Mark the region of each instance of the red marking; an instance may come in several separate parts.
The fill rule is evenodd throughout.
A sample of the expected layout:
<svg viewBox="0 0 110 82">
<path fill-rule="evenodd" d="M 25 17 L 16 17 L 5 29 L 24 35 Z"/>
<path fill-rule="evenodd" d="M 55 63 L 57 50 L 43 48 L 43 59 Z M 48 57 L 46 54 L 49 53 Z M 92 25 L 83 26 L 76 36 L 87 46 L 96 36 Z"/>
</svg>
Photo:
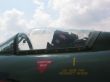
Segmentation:
<svg viewBox="0 0 110 82">
<path fill-rule="evenodd" d="M 41 61 L 37 61 L 37 69 L 40 73 L 44 73 L 47 69 L 48 67 L 52 62 L 53 61 L 47 60 L 39 60 Z"/>
</svg>

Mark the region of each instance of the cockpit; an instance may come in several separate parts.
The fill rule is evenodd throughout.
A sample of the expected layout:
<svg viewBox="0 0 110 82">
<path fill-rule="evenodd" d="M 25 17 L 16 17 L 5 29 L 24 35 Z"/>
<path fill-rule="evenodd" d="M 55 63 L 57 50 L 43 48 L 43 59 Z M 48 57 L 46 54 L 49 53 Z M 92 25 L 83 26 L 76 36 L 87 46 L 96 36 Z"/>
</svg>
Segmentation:
<svg viewBox="0 0 110 82">
<path fill-rule="evenodd" d="M 31 31 L 32 32 L 25 34 L 27 33 L 19 33 L 14 36 L 5 42 L 0 45 L 0 53 L 4 53 L 17 54 L 35 54 L 39 53 L 37 54 L 48 53 L 58 53 L 75 52 L 89 51 L 106 50 L 110 48 L 102 47 L 106 44 L 107 46 L 107 44 L 110 40 L 110 33 L 106 32 L 95 31 L 79 30 L 71 30 L 67 31 L 63 30 L 64 31 L 60 30 L 35 30 Z M 102 42 L 104 43 L 99 44 L 97 43 Z M 98 47 L 99 46 L 101 47 Z"/>
</svg>

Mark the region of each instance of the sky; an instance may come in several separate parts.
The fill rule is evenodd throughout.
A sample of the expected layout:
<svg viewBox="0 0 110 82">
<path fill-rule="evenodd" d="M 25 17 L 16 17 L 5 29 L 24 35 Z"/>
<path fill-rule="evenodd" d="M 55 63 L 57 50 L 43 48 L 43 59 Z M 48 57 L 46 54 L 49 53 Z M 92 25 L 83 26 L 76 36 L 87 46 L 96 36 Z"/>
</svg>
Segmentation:
<svg viewBox="0 0 110 82">
<path fill-rule="evenodd" d="M 4 41 L 5 39 L 10 37 L 15 34 L 19 32 L 29 32 L 31 29 L 36 28 L 36 29 L 49 28 L 47 29 L 53 28 L 72 29 L 86 29 L 95 30 L 110 31 L 110 0 L 0 0 L 0 42 Z"/>
</svg>

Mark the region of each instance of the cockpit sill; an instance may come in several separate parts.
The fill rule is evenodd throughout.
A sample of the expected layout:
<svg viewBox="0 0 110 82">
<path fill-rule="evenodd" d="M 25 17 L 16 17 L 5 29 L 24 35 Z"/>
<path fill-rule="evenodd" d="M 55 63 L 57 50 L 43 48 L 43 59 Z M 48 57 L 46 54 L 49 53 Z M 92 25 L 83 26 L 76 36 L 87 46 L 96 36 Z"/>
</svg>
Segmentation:
<svg viewBox="0 0 110 82">
<path fill-rule="evenodd" d="M 64 49 L 66 48 L 52 49 L 45 49 L 31 50 L 21 50 L 14 53 L 15 52 L 10 51 L 0 52 L 0 54 L 5 54 L 9 55 L 7 54 L 11 55 L 9 54 L 14 55 L 20 55 L 18 56 L 23 55 L 34 55 L 37 54 L 35 55 L 39 54 L 37 55 L 45 54 L 49 54 L 62 53 L 70 53 L 74 52 L 72 53 L 81 52 L 85 52 L 86 50 L 86 52 L 92 49 L 88 48 L 89 47 L 77 47 L 79 48 L 73 47 L 75 48 L 72 47 L 70 48 L 68 48 Z"/>
</svg>

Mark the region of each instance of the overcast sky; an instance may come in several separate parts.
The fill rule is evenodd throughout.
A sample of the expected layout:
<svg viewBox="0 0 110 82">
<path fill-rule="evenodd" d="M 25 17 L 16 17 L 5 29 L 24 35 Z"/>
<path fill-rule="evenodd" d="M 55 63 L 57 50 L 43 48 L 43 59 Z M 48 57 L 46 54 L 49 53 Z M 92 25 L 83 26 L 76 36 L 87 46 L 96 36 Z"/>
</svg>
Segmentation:
<svg viewBox="0 0 110 82">
<path fill-rule="evenodd" d="M 1 42 L 6 38 L 19 32 L 26 32 L 33 28 L 41 28 L 50 27 L 48 28 L 57 27 L 61 28 L 60 27 L 68 29 L 88 29 L 97 30 L 110 31 L 110 0 L 0 0 L 0 42 Z"/>
</svg>

